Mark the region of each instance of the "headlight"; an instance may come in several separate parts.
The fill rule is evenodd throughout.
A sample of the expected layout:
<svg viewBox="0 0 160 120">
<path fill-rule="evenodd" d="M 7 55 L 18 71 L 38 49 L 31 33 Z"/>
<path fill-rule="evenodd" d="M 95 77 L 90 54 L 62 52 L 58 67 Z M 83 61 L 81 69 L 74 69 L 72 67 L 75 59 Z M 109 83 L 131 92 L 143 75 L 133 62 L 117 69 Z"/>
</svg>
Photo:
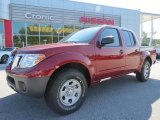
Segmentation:
<svg viewBox="0 0 160 120">
<path fill-rule="evenodd" d="M 36 65 L 46 58 L 45 55 L 41 54 L 17 54 L 15 59 L 13 63 L 13 66 L 11 67 L 23 68 L 27 68 L 32 67 Z"/>
<path fill-rule="evenodd" d="M 21 68 L 25 68 L 32 67 L 36 65 L 40 62 L 45 59 L 45 55 L 41 54 L 25 54 L 27 55 L 23 55 L 25 56 L 23 57 L 21 62 L 20 63 L 19 67 Z"/>
</svg>

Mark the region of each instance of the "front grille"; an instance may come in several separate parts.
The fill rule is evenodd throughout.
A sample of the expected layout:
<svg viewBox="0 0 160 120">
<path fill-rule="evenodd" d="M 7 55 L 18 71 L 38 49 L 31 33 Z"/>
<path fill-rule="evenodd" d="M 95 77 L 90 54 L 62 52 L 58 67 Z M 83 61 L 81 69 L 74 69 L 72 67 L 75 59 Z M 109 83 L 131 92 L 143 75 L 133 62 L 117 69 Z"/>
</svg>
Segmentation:
<svg viewBox="0 0 160 120">
<path fill-rule="evenodd" d="M 18 68 L 19 66 L 19 64 L 23 56 L 16 55 L 13 61 L 12 68 L 10 69 Z"/>
<path fill-rule="evenodd" d="M 14 85 L 15 85 L 15 82 L 13 78 L 9 76 L 7 76 L 7 78 L 8 82 Z"/>
</svg>

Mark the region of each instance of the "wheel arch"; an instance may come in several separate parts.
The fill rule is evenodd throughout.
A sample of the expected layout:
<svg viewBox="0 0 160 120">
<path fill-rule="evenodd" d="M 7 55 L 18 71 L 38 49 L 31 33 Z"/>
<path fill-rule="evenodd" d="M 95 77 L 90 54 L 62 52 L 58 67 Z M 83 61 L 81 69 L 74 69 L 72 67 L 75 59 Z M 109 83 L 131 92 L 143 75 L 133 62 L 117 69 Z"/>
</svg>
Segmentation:
<svg viewBox="0 0 160 120">
<path fill-rule="evenodd" d="M 142 53 L 141 51 L 140 60 L 140 64 L 139 64 L 137 72 L 140 72 L 143 65 L 146 60 L 148 60 L 151 66 L 152 66 L 152 62 L 151 53 L 148 51 L 143 51 Z"/>
<path fill-rule="evenodd" d="M 47 89 L 51 82 L 54 82 L 52 81 L 54 80 L 50 79 L 57 75 L 60 71 L 62 71 L 67 68 L 71 68 L 79 70 L 79 71 L 83 73 L 81 74 L 84 74 L 84 77 L 85 75 L 87 82 L 89 88 L 91 84 L 91 77 L 90 73 L 88 69 L 85 65 L 81 64 L 82 63 L 70 62 L 72 63 L 68 63 L 64 64 L 58 68 L 53 72 L 47 84 L 46 89 Z"/>
<path fill-rule="evenodd" d="M 146 61 L 149 61 L 151 67 L 152 65 L 152 61 L 150 56 L 146 56 L 145 60 L 144 59 L 144 63 Z"/>
</svg>

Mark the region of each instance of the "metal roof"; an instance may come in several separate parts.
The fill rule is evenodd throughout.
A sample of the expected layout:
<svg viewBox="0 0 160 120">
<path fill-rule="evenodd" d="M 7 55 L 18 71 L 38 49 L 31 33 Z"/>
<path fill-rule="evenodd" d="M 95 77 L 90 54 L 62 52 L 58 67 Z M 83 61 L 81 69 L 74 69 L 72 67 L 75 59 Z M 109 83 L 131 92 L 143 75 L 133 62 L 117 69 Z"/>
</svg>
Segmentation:
<svg viewBox="0 0 160 120">
<path fill-rule="evenodd" d="M 140 22 L 142 23 L 146 22 L 160 18 L 160 14 L 156 14 L 150 13 L 141 12 L 140 15 Z"/>
</svg>

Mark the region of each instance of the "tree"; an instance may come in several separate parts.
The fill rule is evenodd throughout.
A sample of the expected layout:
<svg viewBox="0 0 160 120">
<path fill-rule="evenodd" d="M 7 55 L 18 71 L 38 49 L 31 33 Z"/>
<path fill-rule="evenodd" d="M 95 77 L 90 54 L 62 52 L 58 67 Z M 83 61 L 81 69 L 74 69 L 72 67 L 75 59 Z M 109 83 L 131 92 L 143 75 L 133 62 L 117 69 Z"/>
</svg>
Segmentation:
<svg viewBox="0 0 160 120">
<path fill-rule="evenodd" d="M 141 44 L 143 46 L 149 46 L 150 39 L 148 37 L 146 32 L 143 32 L 142 35 L 143 36 Z"/>
</svg>

